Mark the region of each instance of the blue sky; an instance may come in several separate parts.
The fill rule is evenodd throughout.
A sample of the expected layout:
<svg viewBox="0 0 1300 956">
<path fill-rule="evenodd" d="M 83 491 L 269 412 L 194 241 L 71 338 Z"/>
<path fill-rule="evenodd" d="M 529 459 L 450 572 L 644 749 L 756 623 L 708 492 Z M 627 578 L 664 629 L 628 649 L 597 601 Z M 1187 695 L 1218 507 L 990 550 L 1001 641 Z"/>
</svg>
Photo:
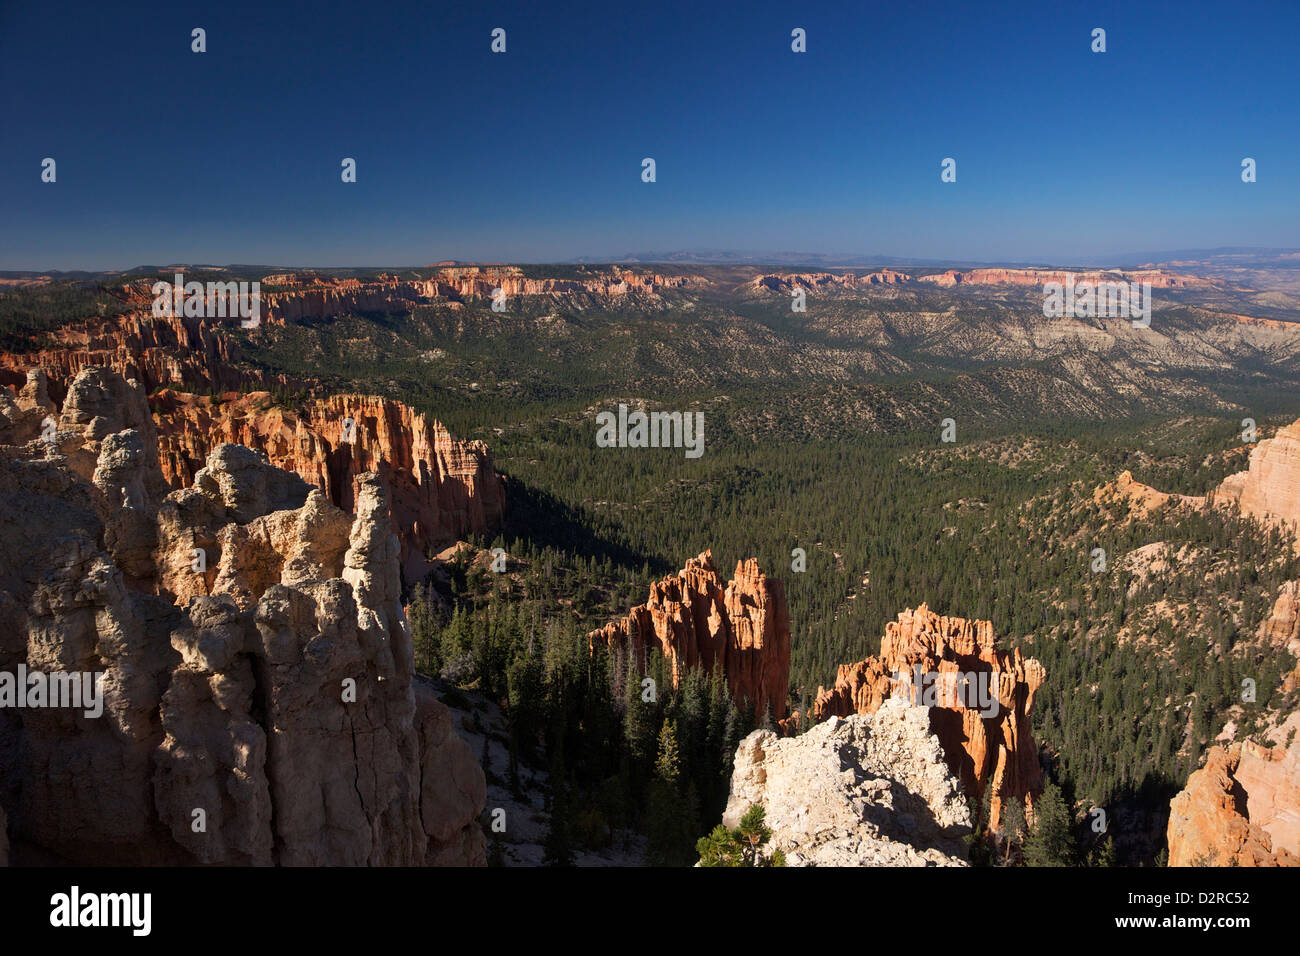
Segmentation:
<svg viewBox="0 0 1300 956">
<path fill-rule="evenodd" d="M 709 248 L 1057 262 L 1130 251 L 1223 246 L 1300 246 L 1300 4 L 1293 2 L 1074 3 L 1064 2 L 557 4 L 0 3 L 0 211 L 0 269 L 103 269 L 175 262 L 414 266 L 444 259 L 550 261 L 656 250 Z M 1258 162 L 1258 182 L 1242 184 L 1239 163 L 1248 155 Z M 190 30 L 207 30 L 207 53 L 190 53 Z M 1107 29 L 1107 53 L 1090 52 L 1092 28 Z M 40 182 L 42 158 L 57 159 L 57 183 Z M 806 29 L 808 53 L 790 52 L 792 28 Z M 507 53 L 490 53 L 490 31 L 507 30 Z M 939 182 L 944 157 L 957 160 L 957 183 Z M 357 183 L 339 180 L 343 157 L 357 160 Z M 656 159 L 658 182 L 641 182 L 641 159 Z"/>
</svg>

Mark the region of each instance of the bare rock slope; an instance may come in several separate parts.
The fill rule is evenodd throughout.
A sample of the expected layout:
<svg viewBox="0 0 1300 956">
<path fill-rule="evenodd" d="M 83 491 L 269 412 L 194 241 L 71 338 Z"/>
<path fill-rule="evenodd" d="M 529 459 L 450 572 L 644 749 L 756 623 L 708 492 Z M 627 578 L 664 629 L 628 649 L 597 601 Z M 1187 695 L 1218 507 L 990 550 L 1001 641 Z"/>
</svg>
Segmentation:
<svg viewBox="0 0 1300 956">
<path fill-rule="evenodd" d="M 956 776 L 948 768 L 938 739 L 930 733 L 929 707 L 911 707 L 899 700 L 888 700 L 872 715 L 833 717 L 795 738 L 780 738 L 770 731 L 755 731 L 742 741 L 737 751 L 724 824 L 735 827 L 751 804 L 762 804 L 773 835 L 771 845 L 784 851 L 790 865 L 833 866 L 896 866 L 967 865 L 967 847 L 963 838 L 971 832 L 970 812 Z"/>
</svg>

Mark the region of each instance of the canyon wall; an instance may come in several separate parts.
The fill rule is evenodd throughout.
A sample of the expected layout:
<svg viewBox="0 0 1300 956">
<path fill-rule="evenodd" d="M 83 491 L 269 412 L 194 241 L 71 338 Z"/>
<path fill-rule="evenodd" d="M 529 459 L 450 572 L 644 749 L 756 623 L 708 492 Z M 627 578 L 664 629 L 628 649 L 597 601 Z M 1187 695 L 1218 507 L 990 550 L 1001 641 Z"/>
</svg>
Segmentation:
<svg viewBox="0 0 1300 956">
<path fill-rule="evenodd" d="M 1020 650 L 998 651 L 991 623 L 936 615 L 923 603 L 918 609 L 901 611 L 896 622 L 887 623 L 879 656 L 840 666 L 834 687 L 819 689 L 812 711 L 812 719 L 874 713 L 889 699 L 927 702 L 926 691 L 933 686 L 935 705 L 927 709 L 931 726 L 942 745 L 950 767 L 975 800 L 990 792 L 990 828 L 998 829 L 1002 802 L 1008 798 L 1032 798 L 1042 787 L 1042 776 L 1030 721 L 1035 694 L 1046 676 L 1037 660 L 1022 657 Z M 983 675 L 996 699 L 996 713 L 982 713 L 977 701 L 959 689 L 955 674 Z M 925 683 L 928 674 L 955 675 Z M 924 686 L 916 687 L 914 677 L 919 666 Z"/>
<path fill-rule="evenodd" d="M 747 700 L 758 718 L 768 712 L 776 720 L 786 715 L 790 661 L 790 618 L 782 583 L 764 576 L 754 558 L 738 563 L 732 580 L 724 584 L 713 563 L 710 550 L 688 560 L 682 572 L 652 583 L 647 603 L 634 607 L 624 620 L 612 622 L 588 635 L 589 643 L 629 647 L 642 662 L 647 648 L 658 648 L 670 665 L 675 685 L 691 667 L 700 667 L 707 673 L 721 672 L 738 706 Z"/>
<path fill-rule="evenodd" d="M 236 389 L 253 385 L 260 387 L 296 384 L 284 376 L 271 376 L 238 368 L 239 345 L 224 332 L 224 319 L 182 318 L 155 318 L 145 313 L 134 312 L 111 318 L 93 318 L 61 327 L 53 332 L 54 347 L 30 352 L 0 352 L 0 386 L 21 387 L 27 371 L 38 369 L 47 374 L 51 394 L 61 401 L 69 383 L 83 368 L 108 367 L 125 378 L 139 380 L 148 392 L 167 386 L 209 390 Z"/>
<path fill-rule="evenodd" d="M 373 472 L 359 477 L 353 518 L 330 503 L 321 492 L 237 444 L 216 446 L 188 488 L 166 493 L 143 387 L 103 368 L 82 370 L 70 384 L 54 434 L 0 447 L 0 673 L 98 674 L 102 713 L 79 706 L 0 707 L 0 805 L 8 819 L 12 862 L 94 864 L 477 865 L 485 862 L 485 840 L 478 820 L 486 783 L 475 756 L 453 731 L 449 712 L 415 676 L 410 631 L 400 601 L 399 545 L 391 530 L 387 489 Z M 48 412 L 31 388 L 16 401 L 0 390 L 0 413 L 9 438 Z"/>
<path fill-rule="evenodd" d="M 1227 748 L 1212 746 L 1203 766 L 1189 776 L 1186 788 L 1171 800 L 1168 828 L 1169 866 L 1300 866 L 1300 745 L 1269 750 L 1248 741 Z"/>
<path fill-rule="evenodd" d="M 421 579 L 431 566 L 425 556 L 471 534 L 493 535 L 501 528 L 505 504 L 504 482 L 495 472 L 486 444 L 455 439 L 441 424 L 394 400 L 353 394 L 311 398 L 283 408 L 266 391 L 224 391 L 271 385 L 306 388 L 308 384 L 237 367 L 238 346 L 217 320 L 149 317 L 135 313 L 109 320 L 92 320 L 58 330 L 61 347 L 32 353 L 0 353 L 0 384 L 16 390 L 28 387 L 29 372 L 43 376 L 41 387 L 53 401 L 62 401 L 72 381 L 84 370 L 102 367 L 143 385 L 151 400 L 164 475 L 173 488 L 186 487 L 213 448 L 223 442 L 240 443 L 265 453 L 270 461 L 322 489 L 331 502 L 351 513 L 361 473 L 377 471 L 392 503 L 392 522 L 402 544 L 402 567 L 408 583 Z M 187 393 L 190 388 L 224 392 L 216 399 Z M 343 421 L 351 417 L 354 423 L 350 442 L 343 435 Z"/>
<path fill-rule="evenodd" d="M 188 487 L 210 451 L 223 442 L 237 443 L 262 452 L 270 463 L 321 489 L 330 502 L 347 512 L 354 512 L 362 474 L 377 473 L 390 501 L 392 524 L 402 546 L 402 569 L 407 583 L 422 580 L 429 567 L 426 552 L 439 550 L 471 534 L 492 535 L 503 526 L 506 490 L 484 442 L 456 440 L 441 424 L 396 401 L 361 395 L 338 395 L 302 401 L 292 408 L 277 405 L 268 393 L 225 394 L 215 399 L 163 390 L 152 398 L 163 473 L 173 488 Z"/>
</svg>

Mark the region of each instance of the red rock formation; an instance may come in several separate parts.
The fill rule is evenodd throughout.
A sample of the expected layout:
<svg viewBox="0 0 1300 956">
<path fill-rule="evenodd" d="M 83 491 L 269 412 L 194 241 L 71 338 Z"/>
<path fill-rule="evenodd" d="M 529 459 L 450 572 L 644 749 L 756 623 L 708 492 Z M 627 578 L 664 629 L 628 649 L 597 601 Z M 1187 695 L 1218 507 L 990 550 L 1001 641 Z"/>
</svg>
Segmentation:
<svg viewBox="0 0 1300 956">
<path fill-rule="evenodd" d="M 40 442 L 0 447 L 0 671 L 99 675 L 98 705 L 7 708 L 0 723 L 0 857 L 6 817 L 16 863 L 94 865 L 483 865 L 485 838 L 477 819 L 486 800 L 486 783 L 475 754 L 455 732 L 452 715 L 415 672 L 410 629 L 401 607 L 397 541 L 390 531 L 387 499 L 376 475 L 363 478 L 353 519 L 294 476 L 273 468 L 246 447 L 222 445 L 210 456 L 196 486 L 160 497 L 164 482 L 144 432 L 152 427 L 143 390 L 100 367 L 77 376 L 59 416 L 54 455 Z M 212 550 L 212 578 L 189 565 L 195 540 Z M 173 587 L 182 567 L 193 583 Z M 193 828 L 197 808 L 207 825 Z"/>
<path fill-rule="evenodd" d="M 714 566 L 710 550 L 688 560 L 682 572 L 652 584 L 648 602 L 633 608 L 627 617 L 588 634 L 590 644 L 630 646 L 643 661 L 647 646 L 659 649 L 671 666 L 675 686 L 688 669 L 698 666 L 710 673 L 721 671 L 736 702 L 748 700 L 759 718 L 767 711 L 777 720 L 786 714 L 790 660 L 790 619 L 782 582 L 765 577 L 754 558 L 737 564 L 733 580 L 724 585 Z"/>
<path fill-rule="evenodd" d="M 501 527 L 504 508 L 504 481 L 495 473 L 486 444 L 456 439 L 441 425 L 397 401 L 367 396 L 339 395 L 305 401 L 293 409 L 277 405 L 268 393 L 226 394 L 217 400 L 165 390 L 151 398 L 157 430 L 163 474 L 173 488 L 189 487 L 212 450 L 222 443 L 240 444 L 264 453 L 272 465 L 295 474 L 322 490 L 331 502 L 349 513 L 354 512 L 361 475 L 373 471 L 380 476 L 391 504 L 392 525 L 402 544 L 402 565 L 408 581 L 419 580 L 429 568 L 424 556 L 430 546 L 437 550 L 472 533 L 491 534 Z M 345 441 L 344 421 L 351 417 L 353 442 Z"/>
<path fill-rule="evenodd" d="M 311 398 L 292 410 L 277 406 L 264 391 L 241 395 L 227 390 L 281 386 L 307 391 L 312 384 L 239 367 L 239 341 L 225 332 L 239 319 L 156 318 L 142 311 L 70 324 L 56 331 L 59 348 L 30 353 L 0 353 L 0 387 L 27 388 L 28 372 L 42 371 L 49 398 L 60 403 L 80 371 L 89 368 L 107 368 L 151 391 L 164 475 L 173 488 L 188 487 L 211 450 L 223 442 L 242 444 L 266 453 L 270 461 L 321 488 L 331 502 L 351 512 L 359 476 L 370 469 L 379 473 L 392 502 L 392 522 L 402 544 L 403 569 L 408 581 L 420 578 L 429 567 L 424 558 L 427 546 L 443 547 L 471 533 L 492 534 L 501 527 L 505 489 L 482 442 L 455 440 L 444 427 L 396 401 L 359 396 Z M 305 289 L 363 289 L 356 280 L 322 280 L 304 275 L 292 283 Z M 134 306 L 152 302 L 147 284 L 120 289 L 120 297 Z M 218 402 L 183 393 L 190 389 L 229 391 Z M 342 441 L 342 421 L 351 416 L 356 424 L 355 442 Z"/>
<path fill-rule="evenodd" d="M 240 357 L 238 344 L 225 333 L 224 327 L 237 323 L 239 319 L 155 318 L 145 313 L 131 313 L 107 319 L 89 319 L 62 327 L 53 333 L 58 347 L 29 353 L 0 352 L 0 386 L 20 386 L 28 370 L 41 369 L 47 373 L 51 396 L 60 402 L 67 386 L 83 367 L 107 367 L 128 379 L 136 379 L 150 391 L 162 387 L 183 387 L 222 390 L 252 386 L 257 387 L 300 385 L 284 376 L 273 376 L 236 368 Z"/>
<path fill-rule="evenodd" d="M 1126 470 L 1119 475 L 1116 481 L 1100 486 L 1094 491 L 1094 500 L 1099 503 L 1124 500 L 1135 515 L 1144 516 L 1164 506 L 1172 500 L 1194 508 L 1201 508 L 1206 504 L 1207 498 L 1200 496 L 1191 496 L 1165 493 L 1135 480 L 1130 471 Z"/>
<path fill-rule="evenodd" d="M 1300 747 L 1267 750 L 1248 741 L 1228 748 L 1214 747 L 1208 753 L 1205 765 L 1190 775 L 1186 788 L 1172 799 L 1168 827 L 1169 866 L 1300 866 Z"/>
<path fill-rule="evenodd" d="M 1068 283 L 1072 282 L 1149 282 L 1152 288 L 1203 288 L 1223 284 L 1218 280 L 1169 272 L 1158 269 L 1094 271 L 1079 271 L 1032 269 L 1007 269 L 993 268 L 964 271 L 949 270 L 942 273 L 917 277 L 919 281 L 932 283 L 942 287 L 951 287 L 959 285 L 1041 285 L 1048 282 Z"/>
<path fill-rule="evenodd" d="M 939 677 L 936 706 L 931 708 L 931 729 L 939 737 L 951 768 L 974 798 L 981 800 L 987 788 L 992 787 L 990 826 L 997 829 L 1003 798 L 1030 798 L 1041 789 L 1042 777 L 1029 720 L 1035 694 L 1045 678 L 1044 670 L 1036 660 L 1023 658 L 1019 650 L 998 651 L 991 622 L 939 616 L 924 606 L 899 613 L 898 621 L 887 624 L 880 655 L 840 667 L 834 688 L 820 688 L 812 710 L 812 719 L 873 713 L 891 696 L 917 697 L 913 677 L 918 666 L 923 674 L 987 673 L 992 691 L 992 675 L 997 675 L 997 713 L 983 716 L 971 699 L 962 699 L 953 678 Z"/>
</svg>

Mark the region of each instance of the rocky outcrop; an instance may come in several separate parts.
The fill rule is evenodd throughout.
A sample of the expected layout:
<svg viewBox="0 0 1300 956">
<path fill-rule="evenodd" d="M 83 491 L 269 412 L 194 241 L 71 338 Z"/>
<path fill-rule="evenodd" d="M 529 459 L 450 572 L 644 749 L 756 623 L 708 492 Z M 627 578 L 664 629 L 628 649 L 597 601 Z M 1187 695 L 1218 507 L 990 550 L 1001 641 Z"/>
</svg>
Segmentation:
<svg viewBox="0 0 1300 956">
<path fill-rule="evenodd" d="M 770 846 L 784 851 L 789 865 L 834 866 L 899 866 L 966 865 L 967 851 L 963 838 L 971 832 L 970 812 L 956 777 L 951 773 L 938 740 L 930 732 L 929 708 L 915 708 L 893 699 L 869 716 L 832 717 L 801 736 L 783 739 L 768 731 L 755 731 L 741 742 L 735 757 L 730 794 L 722 823 L 734 828 L 751 804 L 764 805 L 766 824 L 773 830 Z"/>
<path fill-rule="evenodd" d="M 1170 866 L 1300 866 L 1300 745 L 1269 750 L 1246 740 L 1227 749 L 1217 746 L 1211 748 L 1202 767 L 1190 775 L 1186 788 L 1172 799 L 1167 832 Z"/>
<path fill-rule="evenodd" d="M 1115 481 L 1099 486 L 1094 492 L 1094 501 L 1103 504 L 1110 502 L 1124 502 L 1128 507 L 1133 517 L 1142 518 L 1163 507 L 1172 501 L 1193 508 L 1203 508 L 1208 500 L 1204 497 L 1164 493 L 1135 480 L 1130 471 L 1124 470 Z"/>
<path fill-rule="evenodd" d="M 1294 529 L 1300 525 L 1300 420 L 1278 430 L 1273 438 L 1259 441 L 1251 451 L 1248 468 L 1225 479 L 1209 496 L 1211 502 L 1220 505 L 1235 505 L 1244 514 L 1268 523 L 1284 525 Z"/>
<path fill-rule="evenodd" d="M 875 713 L 887 700 L 900 698 L 911 703 L 935 703 L 927 709 L 931 727 L 942 745 L 950 767 L 974 799 L 981 800 L 990 791 L 990 829 L 998 829 L 1002 802 L 1008 798 L 1032 798 L 1041 788 L 1042 776 L 1030 720 L 1035 695 L 1046 675 L 1038 661 L 1023 657 L 1019 650 L 998 650 L 991 623 L 937 615 L 923 605 L 900 613 L 897 621 L 887 624 L 880 655 L 840 667 L 834 687 L 819 689 L 811 714 L 813 719 Z"/>
<path fill-rule="evenodd" d="M 166 390 L 153 397 L 163 472 L 173 488 L 187 487 L 211 450 L 223 442 L 237 443 L 261 452 L 271 464 L 294 474 L 321 490 L 328 501 L 347 512 L 355 511 L 361 475 L 374 471 L 385 487 L 391 506 L 391 521 L 402 547 L 401 564 L 407 582 L 419 581 L 430 568 L 425 556 L 472 534 L 492 535 L 502 527 L 506 493 L 484 442 L 455 439 L 441 424 L 396 401 L 361 395 L 339 395 L 305 401 L 293 408 L 278 405 L 268 393 L 226 394 L 215 400 Z"/>
<path fill-rule="evenodd" d="M 629 648 L 642 663 L 649 648 L 657 649 L 669 663 L 675 685 L 690 668 L 699 667 L 709 673 L 722 672 L 735 701 L 747 701 L 758 717 L 768 713 L 777 720 L 786 714 L 790 660 L 790 620 L 783 584 L 764 575 L 753 558 L 738 563 L 732 580 L 724 584 L 713 563 L 710 550 L 688 560 L 682 572 L 652 584 L 648 602 L 633 608 L 627 617 L 588 634 L 589 643 Z"/>
<path fill-rule="evenodd" d="M 451 716 L 426 688 L 415 686 L 410 632 L 400 602 L 399 545 L 391 530 L 385 486 L 374 473 L 360 476 L 353 518 L 297 477 L 274 468 L 248 449 L 226 444 L 213 450 L 191 487 L 157 498 L 163 479 L 143 433 L 150 425 L 139 386 L 102 369 L 79 374 L 62 409 L 56 441 L 0 448 L 0 673 L 98 674 L 102 706 L 0 707 L 0 796 L 17 862 L 94 864 L 308 864 L 359 865 L 482 864 L 486 844 L 478 822 L 486 787 L 472 752 L 449 728 Z"/>
</svg>

